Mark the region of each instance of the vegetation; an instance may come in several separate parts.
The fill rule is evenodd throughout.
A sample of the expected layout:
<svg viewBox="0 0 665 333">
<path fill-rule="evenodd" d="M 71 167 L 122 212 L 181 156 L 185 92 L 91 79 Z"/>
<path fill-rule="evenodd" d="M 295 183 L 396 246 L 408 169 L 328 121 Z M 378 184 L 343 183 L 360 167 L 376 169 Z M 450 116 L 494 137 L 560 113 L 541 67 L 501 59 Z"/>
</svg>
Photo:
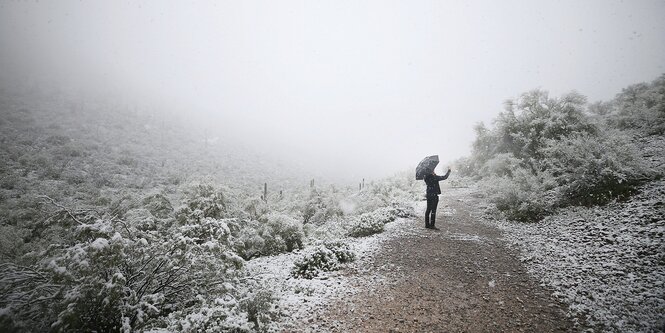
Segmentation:
<svg viewBox="0 0 665 333">
<path fill-rule="evenodd" d="M 60 93 L 2 93 L 0 102 L 0 210 L 0 331 L 141 331 L 162 330 L 184 332 L 213 331 L 263 331 L 274 317 L 272 292 L 243 278 L 243 266 L 248 259 L 306 249 L 295 268 L 295 276 L 308 278 L 354 260 L 355 255 L 345 243 L 329 241 L 343 237 L 360 216 L 371 217 L 382 225 L 395 217 L 414 214 L 406 203 L 420 190 L 407 175 L 369 184 L 360 194 L 357 189 L 326 186 L 295 186 L 302 172 L 296 170 L 292 176 L 249 169 L 247 161 L 258 158 L 222 145 L 213 146 L 189 134 L 186 128 L 164 121 L 156 124 L 151 117 L 109 102 L 72 100 Z M 280 189 L 263 196 L 263 181 L 257 175 L 270 179 L 270 188 Z"/>
<path fill-rule="evenodd" d="M 292 271 L 292 276 L 311 279 L 317 276 L 324 271 L 333 271 L 339 269 L 340 264 L 350 262 L 355 260 L 355 253 L 351 251 L 348 245 L 342 242 L 326 242 L 313 248 L 294 263 L 294 267 Z"/>
<path fill-rule="evenodd" d="M 612 102 L 588 104 L 585 97 L 576 93 L 571 93 L 558 98 L 551 98 L 546 92 L 538 90 L 526 93 L 514 100 L 509 100 L 490 129 L 480 123 L 476 128 L 476 138 L 471 156 L 461 162 L 461 170 L 467 175 L 480 180 L 497 209 L 505 213 L 508 218 L 524 221 L 538 220 L 558 208 L 567 206 L 604 204 L 611 200 L 624 198 L 632 194 L 640 183 L 663 176 L 662 165 L 647 163 L 641 150 L 644 144 L 650 145 L 662 135 L 665 121 L 665 74 L 649 84 L 638 84 L 624 89 Z"/>
</svg>

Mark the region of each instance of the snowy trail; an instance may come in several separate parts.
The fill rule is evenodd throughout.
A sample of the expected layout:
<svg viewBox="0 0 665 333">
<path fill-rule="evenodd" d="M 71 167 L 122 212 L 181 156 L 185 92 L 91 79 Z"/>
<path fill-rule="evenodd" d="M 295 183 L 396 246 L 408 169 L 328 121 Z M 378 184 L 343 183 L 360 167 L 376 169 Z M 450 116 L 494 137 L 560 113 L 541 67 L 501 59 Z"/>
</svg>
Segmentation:
<svg viewBox="0 0 665 333">
<path fill-rule="evenodd" d="M 579 329 L 564 315 L 566 307 L 551 296 L 551 292 L 529 276 L 519 260 L 519 254 L 504 243 L 501 233 L 497 228 L 480 222 L 474 216 L 474 199 L 466 189 L 449 189 L 443 196 L 439 207 L 437 225 L 441 231 L 426 230 L 419 219 L 401 221 L 387 231 L 379 251 L 342 273 L 347 277 L 349 292 L 338 294 L 333 302 L 310 312 L 308 316 L 298 318 L 284 329 L 288 332 L 569 332 Z"/>
</svg>

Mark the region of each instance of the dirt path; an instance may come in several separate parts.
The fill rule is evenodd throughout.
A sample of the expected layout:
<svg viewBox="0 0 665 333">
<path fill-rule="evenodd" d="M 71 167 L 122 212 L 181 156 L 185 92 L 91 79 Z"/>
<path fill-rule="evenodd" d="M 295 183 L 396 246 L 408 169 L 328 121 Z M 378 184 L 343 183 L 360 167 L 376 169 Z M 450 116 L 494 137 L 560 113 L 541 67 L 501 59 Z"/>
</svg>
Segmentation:
<svg viewBox="0 0 665 333">
<path fill-rule="evenodd" d="M 321 314 L 310 320 L 309 328 L 303 327 L 303 331 L 338 332 L 569 332 L 577 330 L 563 314 L 564 306 L 555 300 L 548 291 L 527 275 L 513 250 L 507 248 L 501 240 L 500 231 L 471 217 L 478 201 L 462 190 L 449 190 L 442 198 L 438 213 L 437 226 L 439 231 L 427 230 L 420 219 L 410 221 L 413 232 L 387 241 L 362 272 L 347 272 L 358 275 L 357 282 L 360 292 L 333 304 Z M 378 276 L 382 278 L 361 278 L 364 276 Z"/>
</svg>

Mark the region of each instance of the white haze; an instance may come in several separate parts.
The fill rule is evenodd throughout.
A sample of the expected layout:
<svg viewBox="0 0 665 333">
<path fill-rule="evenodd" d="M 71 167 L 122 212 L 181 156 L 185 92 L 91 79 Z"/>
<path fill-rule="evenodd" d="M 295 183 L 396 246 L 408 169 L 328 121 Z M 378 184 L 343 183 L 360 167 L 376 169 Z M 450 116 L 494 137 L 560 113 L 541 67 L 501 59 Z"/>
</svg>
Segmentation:
<svg viewBox="0 0 665 333">
<path fill-rule="evenodd" d="M 200 131 L 242 143 L 264 154 L 282 157 L 322 175 L 339 179 L 377 178 L 413 166 L 424 156 L 438 153 L 445 162 L 469 153 L 474 123 L 491 120 L 502 108 L 502 101 L 537 87 L 558 94 L 576 90 L 594 100 L 609 99 L 625 85 L 654 79 L 665 70 L 665 1 L 597 1 L 280 1 L 79 1 L 1 2 L 0 7 L 0 71 L 4 86 L 20 81 L 51 83 L 85 93 L 111 93 L 152 112 L 175 112 L 200 122 Z"/>
</svg>

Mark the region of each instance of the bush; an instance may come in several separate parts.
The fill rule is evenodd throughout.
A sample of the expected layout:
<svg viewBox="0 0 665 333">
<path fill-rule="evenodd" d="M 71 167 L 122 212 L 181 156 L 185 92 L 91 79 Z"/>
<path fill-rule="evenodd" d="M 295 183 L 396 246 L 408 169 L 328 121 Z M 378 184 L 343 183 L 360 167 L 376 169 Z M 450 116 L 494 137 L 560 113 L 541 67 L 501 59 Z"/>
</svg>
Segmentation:
<svg viewBox="0 0 665 333">
<path fill-rule="evenodd" d="M 176 219 L 182 224 L 199 221 L 205 218 L 222 218 L 226 210 L 227 202 L 220 189 L 215 189 L 211 184 L 195 184 L 186 191 L 186 197 L 182 206 L 176 211 Z"/>
<path fill-rule="evenodd" d="M 247 260 L 264 255 L 265 241 L 261 236 L 259 229 L 260 229 L 259 222 L 255 221 L 251 221 L 249 222 L 244 222 L 234 242 L 234 251 L 245 260 Z"/>
<path fill-rule="evenodd" d="M 496 208 L 505 213 L 508 218 L 524 221 L 538 220 L 557 208 L 570 205 L 582 205 L 601 204 L 611 199 L 628 195 L 647 174 L 637 151 L 626 136 L 618 132 L 602 128 L 603 124 L 596 124 L 586 112 L 586 99 L 575 92 L 559 98 L 549 98 L 546 92 L 534 91 L 522 95 L 518 100 L 507 102 L 505 112 L 500 113 L 493 128 L 487 129 L 481 124 L 476 129 L 477 134 L 471 158 L 463 162 L 467 173 L 476 175 L 482 182 Z M 596 114 L 607 114 L 602 110 L 595 110 Z M 604 107 L 596 105 L 594 110 Z"/>
<path fill-rule="evenodd" d="M 219 282 L 229 279 L 242 264 L 242 260 L 229 251 L 228 243 L 230 235 L 227 221 L 208 218 L 197 224 L 173 227 L 158 233 L 144 232 L 122 221 L 102 218 L 94 222 L 80 225 L 74 229 L 74 244 L 67 246 L 51 246 L 44 251 L 31 254 L 37 260 L 34 265 L 27 266 L 3 265 L 0 270 L 0 307 L 9 309 L 13 324 L 31 331 L 46 331 L 50 329 L 61 331 L 122 331 L 139 330 L 148 325 L 157 318 L 178 311 L 186 314 L 201 294 L 222 297 L 230 292 Z"/>
<path fill-rule="evenodd" d="M 386 223 L 393 222 L 398 216 L 398 210 L 395 208 L 391 206 L 386 206 L 388 207 L 382 207 L 378 209 L 371 213 L 375 218 L 376 219 L 384 223 L 385 224 Z"/>
<path fill-rule="evenodd" d="M 301 249 L 303 246 L 304 233 L 302 229 L 302 225 L 296 220 L 290 216 L 274 213 L 269 215 L 268 216 L 268 221 L 262 233 L 264 240 L 266 240 L 266 252 L 273 254 L 284 252 L 290 252 L 297 249 Z"/>
<path fill-rule="evenodd" d="M 257 331 L 261 329 L 263 325 L 268 324 L 272 318 L 272 305 L 276 299 L 272 293 L 268 291 L 260 289 L 261 288 L 254 285 L 252 289 L 259 289 L 248 293 L 240 303 L 241 308 L 247 315 L 247 320 L 255 325 L 254 327 Z"/>
<path fill-rule="evenodd" d="M 608 121 L 613 125 L 621 129 L 631 129 L 643 135 L 665 135 L 665 73 L 651 83 L 643 83 L 632 85 L 626 88 L 617 96 L 615 100 L 609 108 L 612 109 L 607 117 Z"/>
<path fill-rule="evenodd" d="M 330 249 L 335 255 L 339 263 L 346 263 L 354 261 L 356 257 L 355 253 L 351 250 L 347 243 L 340 241 L 327 241 L 322 244 L 327 248 Z"/>
<path fill-rule="evenodd" d="M 167 318 L 163 318 L 146 332 L 180 332 L 187 333 L 210 332 L 247 333 L 252 332 L 250 324 L 246 313 L 241 310 L 237 301 L 233 299 L 219 298 L 212 300 L 208 300 L 202 297 L 198 297 L 194 305 L 187 309 L 173 312 Z"/>
<path fill-rule="evenodd" d="M 556 185 L 551 176 L 546 173 L 541 173 L 535 174 L 519 166 L 511 172 L 511 176 L 491 176 L 484 179 L 481 183 L 486 190 L 491 201 L 495 204 L 497 209 L 504 213 L 507 218 L 522 221 L 533 221 L 538 220 L 550 213 L 555 202 L 553 189 Z"/>
<path fill-rule="evenodd" d="M 305 236 L 301 225 L 298 221 L 291 217 L 283 214 L 272 213 L 267 215 L 266 222 L 251 221 L 245 223 L 239 232 L 237 238 L 234 243 L 234 249 L 243 259 L 248 260 L 260 256 L 273 255 L 286 252 L 290 252 L 303 247 L 303 243 Z"/>
<path fill-rule="evenodd" d="M 406 204 L 408 203 L 402 202 L 395 202 L 392 204 L 393 214 L 397 217 L 402 218 L 406 218 L 415 217 L 416 215 L 413 206 Z"/>
<path fill-rule="evenodd" d="M 385 221 L 384 216 L 378 214 L 372 213 L 365 213 L 359 217 L 352 223 L 351 228 L 348 235 L 352 237 L 363 237 L 383 232 L 384 230 Z"/>
<path fill-rule="evenodd" d="M 350 262 L 355 260 L 355 254 L 350 249 L 347 244 L 340 242 L 327 242 L 316 246 L 310 250 L 300 258 L 294 262 L 294 267 L 291 273 L 293 277 L 299 277 L 308 279 L 312 279 L 324 271 L 333 271 L 340 268 L 340 264 Z"/>
<path fill-rule="evenodd" d="M 571 136 L 558 141 L 550 141 L 543 150 L 545 157 L 543 161 L 544 168 L 552 173 L 557 184 L 557 195 L 556 202 L 562 205 L 586 205 L 603 204 L 614 198 L 624 197 L 630 194 L 643 179 L 649 176 L 646 168 L 641 158 L 637 153 L 637 149 L 626 136 L 617 131 L 609 131 L 602 135 L 592 136 L 587 135 Z"/>
<path fill-rule="evenodd" d="M 143 204 L 150 212 L 154 216 L 161 219 L 168 218 L 174 211 L 173 207 L 168 199 L 162 194 L 153 194 L 143 199 Z"/>
<path fill-rule="evenodd" d="M 309 198 L 302 207 L 303 223 L 323 224 L 333 217 L 342 216 L 343 212 L 340 206 L 338 198 L 332 193 L 322 193 L 316 189 L 312 189 Z"/>
</svg>

